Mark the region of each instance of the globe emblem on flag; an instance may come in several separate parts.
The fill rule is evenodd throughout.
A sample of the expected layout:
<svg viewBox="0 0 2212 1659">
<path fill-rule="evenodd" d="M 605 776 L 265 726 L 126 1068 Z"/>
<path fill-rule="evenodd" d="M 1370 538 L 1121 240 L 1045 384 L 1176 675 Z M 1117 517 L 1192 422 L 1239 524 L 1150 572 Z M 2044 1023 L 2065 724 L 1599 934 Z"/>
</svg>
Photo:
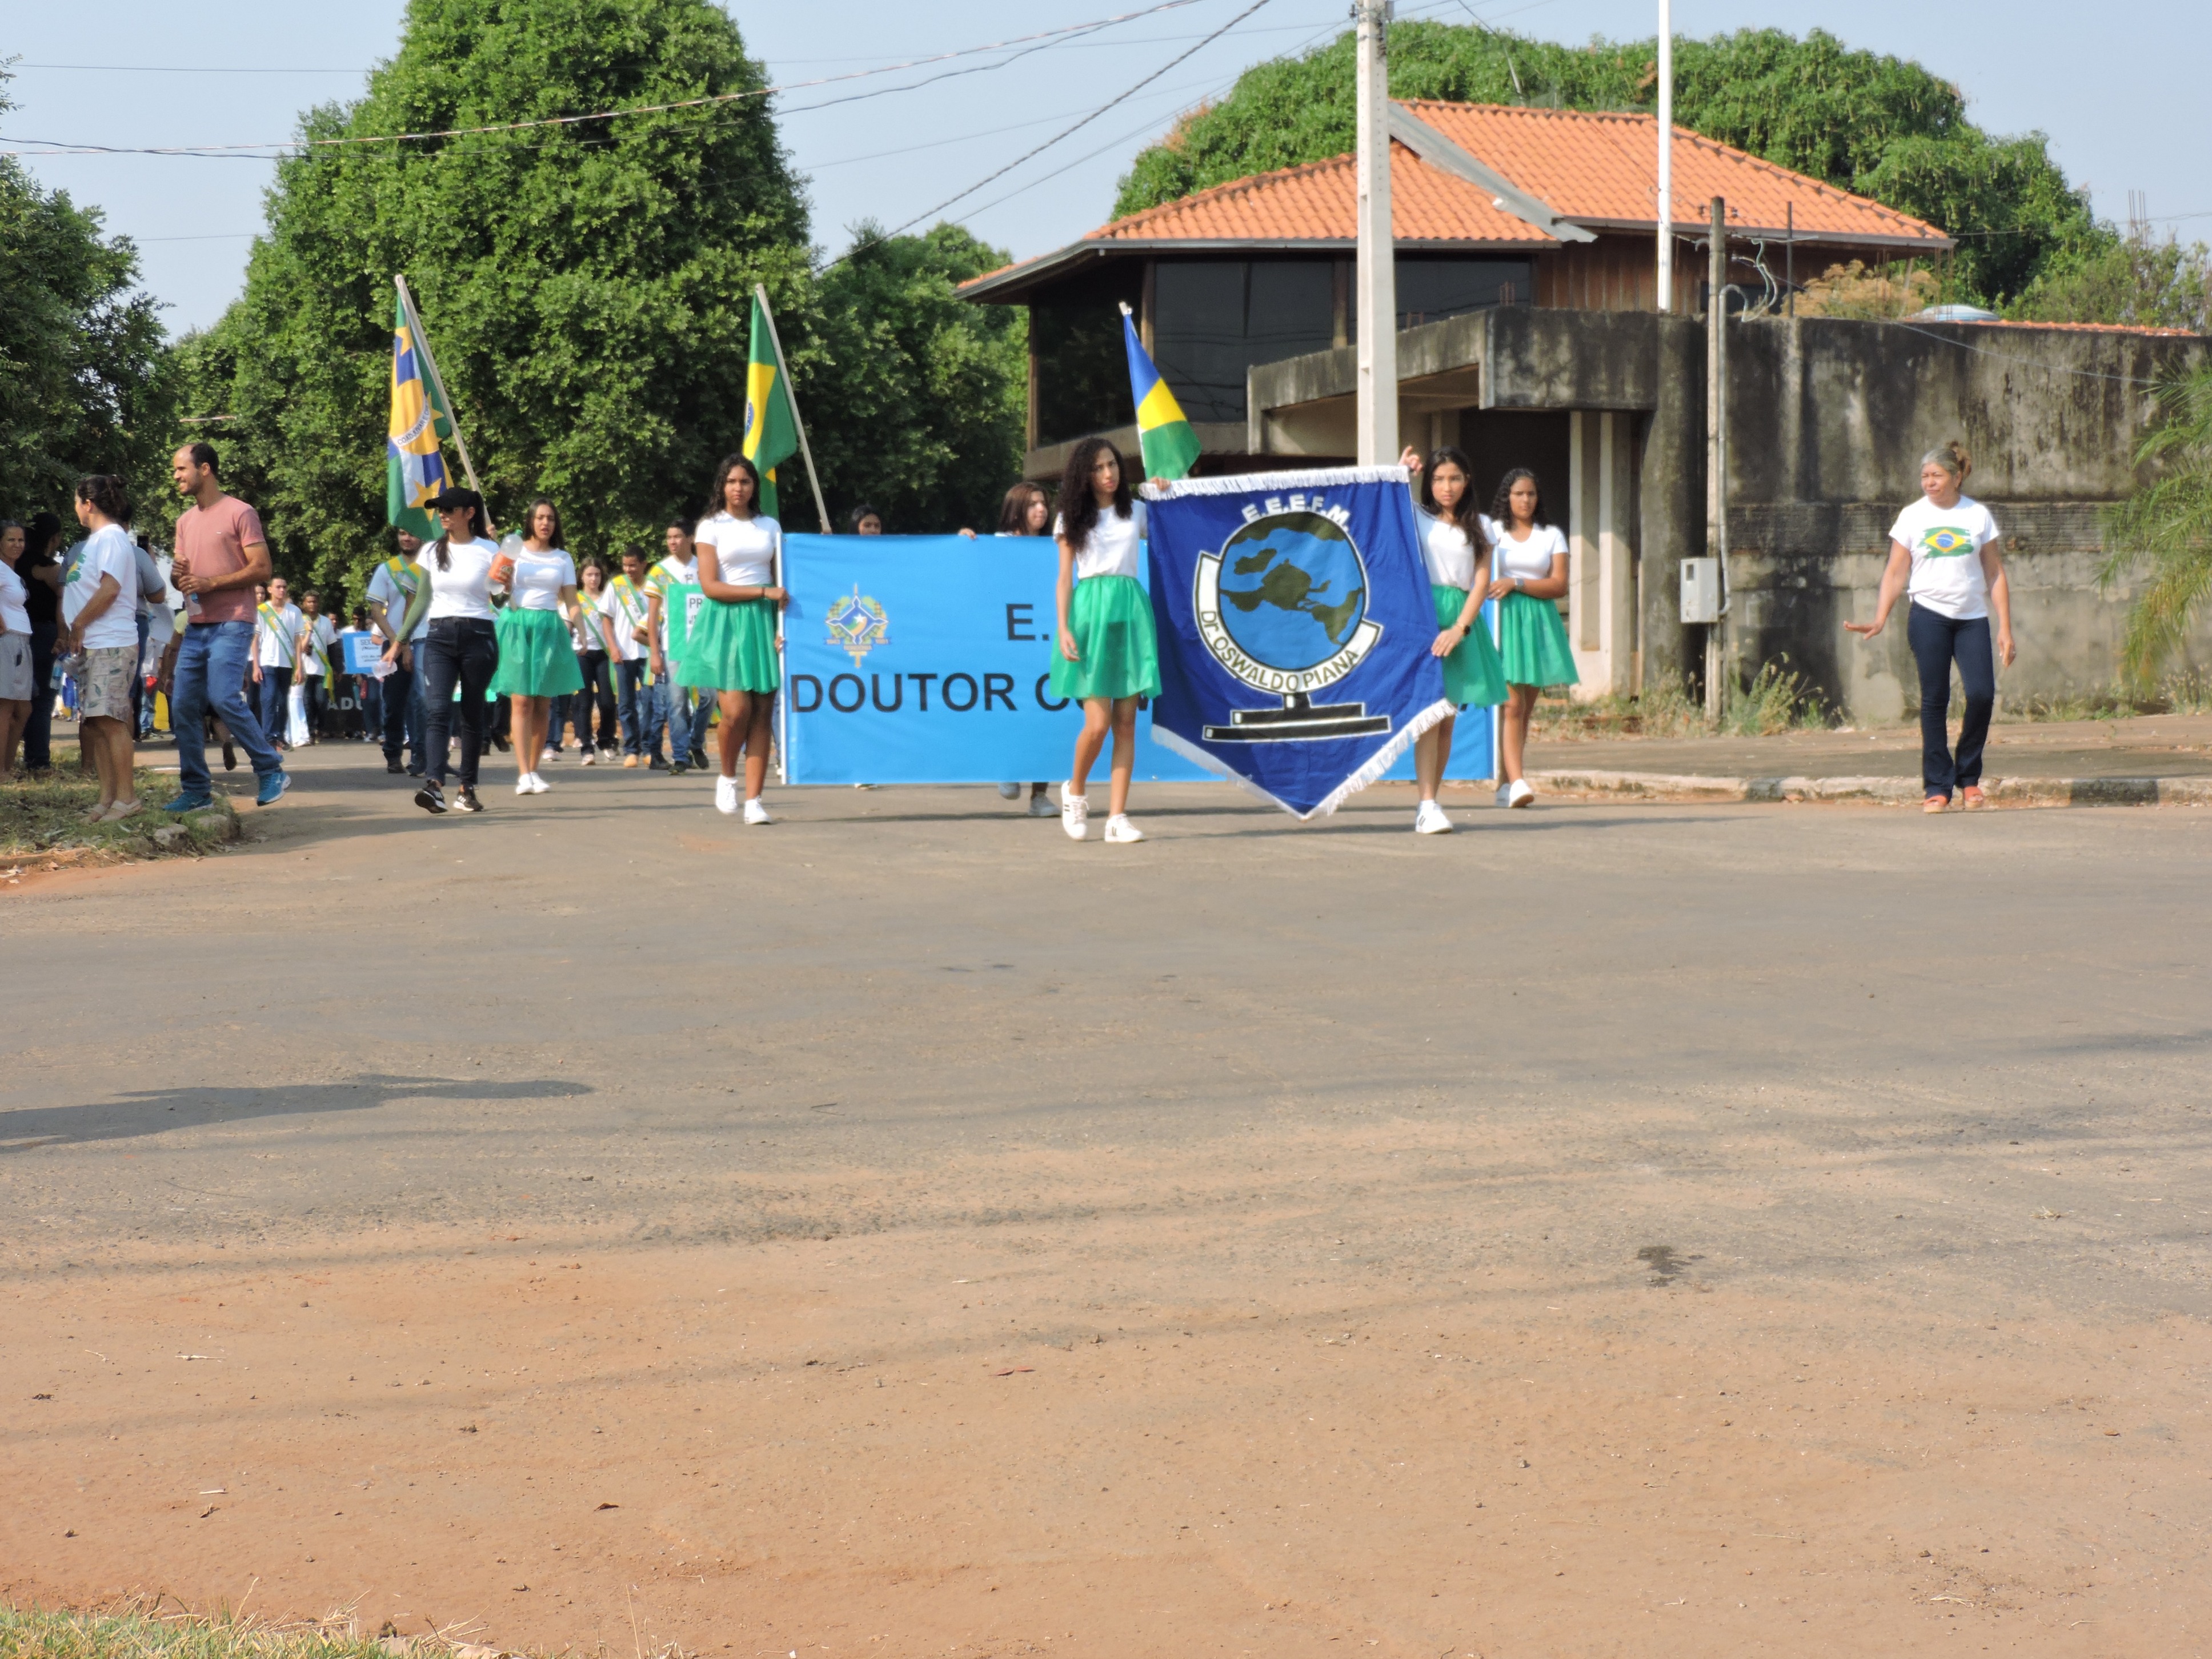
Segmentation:
<svg viewBox="0 0 2212 1659">
<path fill-rule="evenodd" d="M 861 595 L 856 584 L 852 592 L 835 599 L 827 610 L 828 643 L 847 652 L 857 668 L 872 648 L 888 640 L 888 618 L 884 609 L 876 599 Z"/>
<path fill-rule="evenodd" d="M 1291 512 L 1260 518 L 1239 527 L 1220 550 L 1220 624 L 1235 645 L 1257 665 L 1286 673 L 1304 674 L 1337 657 L 1357 635 L 1367 612 L 1368 576 L 1358 550 L 1343 528 L 1319 513 Z"/>
</svg>

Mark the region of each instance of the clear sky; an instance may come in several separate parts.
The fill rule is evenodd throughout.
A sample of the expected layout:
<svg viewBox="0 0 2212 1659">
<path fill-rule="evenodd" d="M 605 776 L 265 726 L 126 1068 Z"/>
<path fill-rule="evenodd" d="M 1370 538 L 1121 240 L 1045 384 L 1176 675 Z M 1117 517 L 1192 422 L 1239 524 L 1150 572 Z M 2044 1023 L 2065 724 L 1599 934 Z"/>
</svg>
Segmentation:
<svg viewBox="0 0 2212 1659">
<path fill-rule="evenodd" d="M 2187 240 L 2212 239 L 2212 183 L 2203 169 L 2203 67 L 2212 61 L 2212 4 L 2204 0 L 2142 0 L 2127 9 L 2124 48 L 2085 27 L 2080 8 L 2055 0 L 1676 0 L 1677 33 L 1700 36 L 1752 25 L 1828 29 L 1853 46 L 1911 57 L 1962 87 L 1978 123 L 2000 135 L 2039 127 L 2071 179 L 2091 188 L 2100 216 L 2124 218 L 2129 190 L 2146 191 L 2152 216 Z M 184 9 L 153 0 L 96 0 L 41 6 L 18 0 L 0 33 L 0 52 L 16 60 L 0 134 L 118 146 L 237 143 L 289 137 L 303 108 L 359 95 L 366 69 L 396 48 L 404 0 L 225 0 Z M 1251 0 L 1197 0 L 1181 9 L 1118 25 L 987 70 L 901 93 L 809 112 L 830 90 L 781 94 L 777 106 L 787 147 L 811 185 L 817 241 L 836 252 L 864 218 L 894 226 L 963 189 L 1131 86 L 1242 12 Z M 1270 0 L 1253 16 L 1085 130 L 947 210 L 1019 257 L 1054 247 L 1104 221 L 1127 160 L 1184 108 L 1224 90 L 1250 64 L 1325 40 L 1345 26 L 1346 0 Z M 138 240 L 147 279 L 173 332 L 212 322 L 237 292 L 271 167 L 263 160 L 82 155 L 28 161 L 37 178 L 106 211 L 110 228 Z M 1144 9 L 1152 0 L 816 0 L 816 4 L 733 5 L 750 47 L 780 86 Z M 1561 41 L 1650 35 L 1656 27 L 1652 0 L 1400 0 L 1399 15 L 1482 21 Z M 864 80 L 842 90 L 897 86 L 924 70 Z"/>
</svg>

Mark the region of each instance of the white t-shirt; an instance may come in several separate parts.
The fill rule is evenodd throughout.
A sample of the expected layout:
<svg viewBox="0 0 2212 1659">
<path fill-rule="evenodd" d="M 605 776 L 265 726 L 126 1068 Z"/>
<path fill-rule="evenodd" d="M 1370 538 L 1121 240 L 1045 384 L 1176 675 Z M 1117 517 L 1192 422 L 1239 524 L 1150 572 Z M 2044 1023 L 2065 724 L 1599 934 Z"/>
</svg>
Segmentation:
<svg viewBox="0 0 2212 1659">
<path fill-rule="evenodd" d="M 426 544 L 417 556 L 416 568 L 430 583 L 429 620 L 450 617 L 492 621 L 494 614 L 489 599 L 491 562 L 500 550 L 497 544 L 480 537 L 471 542 L 448 544 L 448 569 L 440 570 L 434 553 L 436 543 Z"/>
<path fill-rule="evenodd" d="M 618 653 L 617 661 L 636 661 L 648 655 L 646 643 L 633 638 L 632 629 L 642 627 L 647 620 L 647 601 L 642 580 L 623 590 L 628 599 L 618 594 L 611 580 L 603 592 Z"/>
<path fill-rule="evenodd" d="M 306 624 L 313 646 L 320 647 L 322 654 L 319 658 L 312 649 L 303 653 L 300 666 L 304 673 L 319 678 L 322 675 L 331 647 L 336 637 L 335 626 L 327 616 L 319 613 Z"/>
<path fill-rule="evenodd" d="M 511 603 L 520 609 L 533 611 L 557 611 L 560 589 L 578 585 L 573 557 L 563 550 L 534 551 L 523 545 L 512 550 L 516 566 L 508 584 Z"/>
<path fill-rule="evenodd" d="M 1473 586 L 1476 558 L 1474 545 L 1464 530 L 1418 506 L 1415 509 L 1422 534 L 1424 562 L 1431 584 L 1468 591 Z"/>
<path fill-rule="evenodd" d="M 299 638 L 306 623 L 302 611 L 289 602 L 275 614 L 276 626 L 271 628 L 269 613 L 256 608 L 256 644 L 258 663 L 264 668 L 293 666 Z"/>
<path fill-rule="evenodd" d="M 1499 579 L 1539 580 L 1550 576 L 1553 557 L 1566 555 L 1569 550 L 1564 534 L 1556 526 L 1534 528 L 1526 541 L 1516 542 L 1510 532 L 1486 520 L 1486 531 L 1491 533 L 1494 550 L 1493 568 Z"/>
<path fill-rule="evenodd" d="M 135 648 L 138 643 L 134 597 L 137 588 L 137 550 L 127 532 L 110 523 L 69 551 L 61 610 L 64 621 L 70 623 L 98 592 L 103 575 L 114 577 L 119 592 L 114 602 L 91 624 L 82 643 L 85 649 Z"/>
<path fill-rule="evenodd" d="M 1088 533 L 1084 547 L 1075 558 L 1075 573 L 1079 580 L 1100 575 L 1139 576 L 1141 562 L 1140 545 L 1146 538 L 1148 519 L 1145 501 L 1133 501 L 1130 517 L 1125 520 L 1111 508 L 1102 511 Z M 1063 520 L 1055 514 L 1052 531 L 1056 538 L 1063 533 Z"/>
<path fill-rule="evenodd" d="M 1924 495 L 1902 510 L 1890 532 L 1892 540 L 1908 548 L 1911 561 L 1908 592 L 1911 601 L 1953 620 L 1973 620 L 1988 616 L 1986 578 L 1978 553 L 2000 533 L 1990 513 L 1979 503 L 1962 495 L 1955 507 L 1941 509 Z"/>
<path fill-rule="evenodd" d="M 781 528 L 776 519 L 758 515 L 747 521 L 724 511 L 700 522 L 694 538 L 698 550 L 714 549 L 719 556 L 720 580 L 726 585 L 749 586 L 774 585 L 773 557 L 780 547 Z"/>
<path fill-rule="evenodd" d="M 386 606 L 390 630 L 395 633 L 404 621 L 409 600 L 391 572 L 388 562 L 380 562 L 367 587 L 367 599 Z M 419 642 L 427 635 L 428 617 L 427 611 L 412 636 L 413 642 Z"/>
<path fill-rule="evenodd" d="M 27 605 L 27 592 L 22 580 L 10 565 L 0 561 L 0 633 L 28 635 L 33 631 Z"/>
<path fill-rule="evenodd" d="M 605 633 L 601 625 L 601 618 L 613 617 L 613 598 L 604 585 L 596 595 L 580 585 L 576 598 L 578 617 L 571 630 L 578 650 L 605 652 L 607 648 Z"/>
<path fill-rule="evenodd" d="M 697 580 L 697 563 L 696 555 L 691 561 L 681 563 L 670 556 L 659 561 L 647 577 L 646 590 L 648 595 L 657 595 L 662 599 L 658 640 L 664 654 L 669 650 L 671 608 L 675 603 L 695 604 L 701 597 L 696 591 L 672 596 L 668 589 L 677 586 L 696 590 Z M 690 615 L 687 612 L 687 631 Z"/>
</svg>

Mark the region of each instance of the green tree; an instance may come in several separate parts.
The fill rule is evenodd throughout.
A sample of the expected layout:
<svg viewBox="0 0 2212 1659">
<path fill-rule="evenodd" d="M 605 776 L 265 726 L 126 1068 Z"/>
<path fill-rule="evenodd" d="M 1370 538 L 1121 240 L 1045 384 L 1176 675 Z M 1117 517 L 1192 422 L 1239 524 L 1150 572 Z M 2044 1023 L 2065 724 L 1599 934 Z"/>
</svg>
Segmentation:
<svg viewBox="0 0 2212 1659">
<path fill-rule="evenodd" d="M 571 547 L 581 555 L 656 538 L 665 512 L 699 507 L 714 459 L 735 447 L 743 428 L 747 318 L 756 281 L 799 319 L 808 315 L 807 216 L 763 99 L 744 98 L 699 108 L 426 142 L 318 144 L 281 163 L 243 295 L 215 329 L 179 349 L 195 403 L 221 405 L 227 474 L 255 482 L 280 567 L 297 579 L 356 581 L 381 552 L 392 273 L 407 274 L 496 519 L 507 526 L 540 491 L 561 503 Z M 757 90 L 765 82 L 728 15 L 707 0 L 410 0 L 400 47 L 355 104 L 312 111 L 301 137 L 318 141 L 457 129 Z"/>
<path fill-rule="evenodd" d="M 2185 247 L 2171 236 L 2162 243 L 2132 235 L 2090 248 L 2040 274 L 2007 310 L 2007 316 L 2025 320 L 2092 322 L 2127 326 L 2182 328 L 2196 333 L 2212 333 L 2212 250 L 2201 242 Z"/>
<path fill-rule="evenodd" d="M 834 513 L 864 501 L 883 511 L 893 530 L 921 533 L 994 526 L 1003 489 L 1018 477 L 1023 450 L 1026 375 L 1025 314 L 1012 307 L 972 306 L 956 296 L 955 284 L 1008 263 L 1009 254 L 983 244 L 961 228 L 941 223 L 925 235 L 883 240 L 872 224 L 855 230 L 855 252 L 824 272 L 817 293 L 820 317 L 813 398 L 805 380 L 797 381 L 804 410 L 821 410 L 810 428 Z"/>
<path fill-rule="evenodd" d="M 2162 379 L 2156 390 L 2160 415 L 2136 447 L 2136 465 L 2154 470 L 2150 480 L 2107 514 L 2107 540 L 2115 549 L 2100 574 L 2108 588 L 2141 565 L 2148 564 L 2151 580 L 2134 602 L 2124 647 L 2124 666 L 2139 683 L 2148 683 L 2167 656 L 2182 643 L 2189 622 L 2212 587 L 2212 368 Z"/>
<path fill-rule="evenodd" d="M 1911 61 L 1850 49 L 1821 30 L 1799 40 L 1778 30 L 1760 29 L 1676 43 L 1675 118 L 1683 127 L 1929 220 L 1960 239 L 1951 283 L 1962 296 L 1996 301 L 2019 294 L 2048 268 L 2111 240 L 2048 155 L 2041 135 L 1993 140 L 1967 120 L 1960 91 Z M 1160 143 L 1142 152 L 1122 182 L 1115 212 L 1127 214 L 1247 174 L 1341 155 L 1354 147 L 1353 41 L 1349 34 L 1300 58 L 1273 61 L 1246 72 L 1226 99 L 1188 118 Z M 1584 109 L 1653 111 L 1656 97 L 1656 40 L 1564 46 L 1477 27 L 1413 21 L 1391 29 L 1389 81 L 1394 96 Z"/>
<path fill-rule="evenodd" d="M 15 160 L 0 157 L 0 514 L 21 518 L 43 507 L 67 515 L 76 477 L 104 471 L 125 477 L 140 500 L 150 487 L 152 464 L 168 422 L 172 380 L 165 370 L 156 303 L 138 289 L 137 252 L 126 238 L 106 236 L 99 210 L 77 207 L 64 192 L 42 191 Z M 0 96 L 0 113 L 11 106 Z"/>
</svg>

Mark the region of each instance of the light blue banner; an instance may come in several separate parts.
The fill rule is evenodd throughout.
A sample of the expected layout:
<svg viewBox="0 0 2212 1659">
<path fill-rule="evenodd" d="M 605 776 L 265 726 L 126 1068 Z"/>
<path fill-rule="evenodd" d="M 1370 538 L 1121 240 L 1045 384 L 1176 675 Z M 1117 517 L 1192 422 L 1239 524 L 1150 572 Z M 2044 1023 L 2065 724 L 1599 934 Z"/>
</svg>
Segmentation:
<svg viewBox="0 0 2212 1659">
<path fill-rule="evenodd" d="M 787 781 L 795 784 L 886 784 L 1063 781 L 1067 776 L 1081 714 L 1051 694 L 1048 682 L 1055 619 L 1056 546 L 1048 538 L 873 537 L 790 534 L 785 538 L 786 582 L 793 599 L 785 614 L 785 748 Z M 1152 741 L 1150 711 L 1139 714 L 1135 776 L 1141 781 L 1206 781 L 1207 773 Z M 1094 787 L 1104 786 L 1111 742 L 1093 773 Z"/>
</svg>

